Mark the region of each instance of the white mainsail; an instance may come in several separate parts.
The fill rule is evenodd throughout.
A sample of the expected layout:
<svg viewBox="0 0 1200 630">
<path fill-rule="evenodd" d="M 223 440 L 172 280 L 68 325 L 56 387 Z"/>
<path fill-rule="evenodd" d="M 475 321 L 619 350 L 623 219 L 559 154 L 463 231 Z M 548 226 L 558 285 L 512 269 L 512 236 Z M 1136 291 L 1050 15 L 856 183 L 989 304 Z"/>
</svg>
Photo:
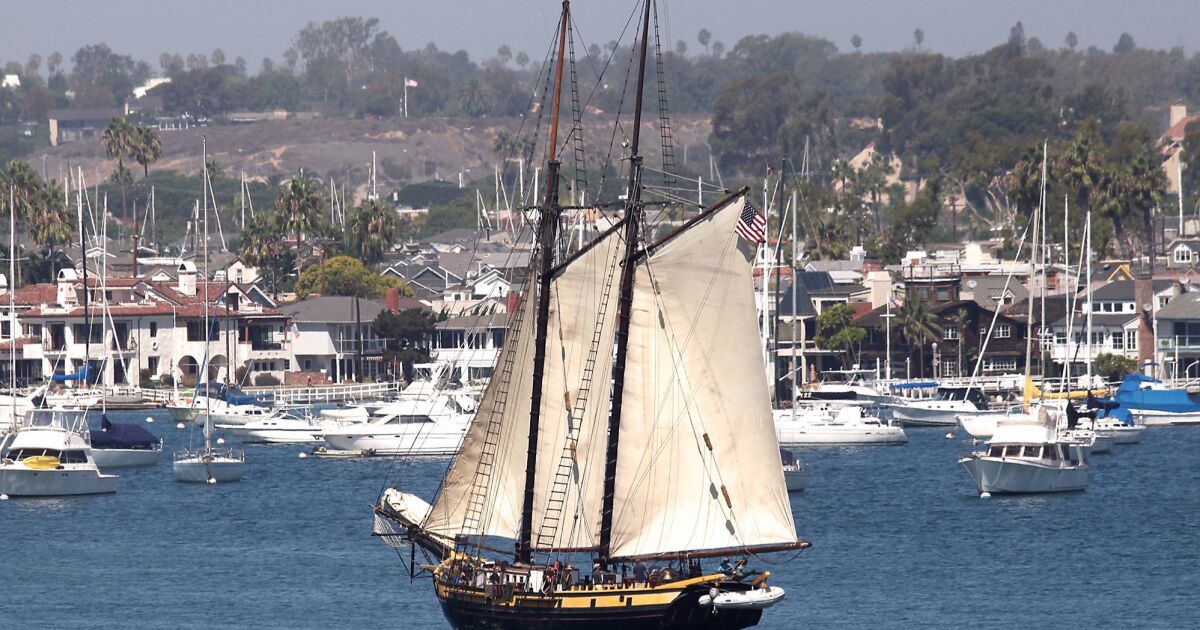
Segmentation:
<svg viewBox="0 0 1200 630">
<path fill-rule="evenodd" d="M 517 538 L 519 529 L 525 474 L 531 396 L 534 341 L 533 331 L 536 301 L 529 296 L 533 282 L 528 282 L 520 305 L 522 322 L 519 328 L 512 330 L 501 352 L 489 386 L 484 394 L 462 445 L 422 526 L 430 533 L 452 539 L 461 534 Z M 511 362 L 511 371 L 505 374 L 505 366 Z"/>
<path fill-rule="evenodd" d="M 614 229 L 569 264 L 552 282 L 545 373 L 539 429 L 538 459 L 534 498 L 533 541 L 536 547 L 575 548 L 597 546 L 602 496 L 611 390 L 612 351 L 614 343 L 623 241 Z M 568 465 L 566 483 L 558 476 L 565 457 Z M 577 423 L 576 440 L 572 448 L 569 421 Z M 585 376 L 591 358 L 590 380 Z"/>
<path fill-rule="evenodd" d="M 773 424 L 763 360 L 757 351 L 758 337 L 751 271 L 752 248 L 741 242 L 734 229 L 745 203 L 744 197 L 716 211 L 653 251 L 639 266 L 636 275 L 616 479 L 611 555 L 617 557 L 793 542 L 797 540 Z"/>
</svg>

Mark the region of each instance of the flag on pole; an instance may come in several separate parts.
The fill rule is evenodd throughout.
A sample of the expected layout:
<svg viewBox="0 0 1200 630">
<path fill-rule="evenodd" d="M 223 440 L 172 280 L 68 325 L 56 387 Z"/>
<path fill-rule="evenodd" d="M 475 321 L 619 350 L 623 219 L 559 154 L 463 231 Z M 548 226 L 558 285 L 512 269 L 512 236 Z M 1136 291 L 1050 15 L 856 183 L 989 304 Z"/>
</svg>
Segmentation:
<svg viewBox="0 0 1200 630">
<path fill-rule="evenodd" d="M 748 200 L 745 203 L 744 208 L 735 227 L 735 231 L 743 238 L 755 244 L 759 244 L 765 242 L 765 234 L 766 220 Z"/>
<path fill-rule="evenodd" d="M 418 81 L 406 78 L 405 79 L 405 87 L 418 87 Z"/>
</svg>

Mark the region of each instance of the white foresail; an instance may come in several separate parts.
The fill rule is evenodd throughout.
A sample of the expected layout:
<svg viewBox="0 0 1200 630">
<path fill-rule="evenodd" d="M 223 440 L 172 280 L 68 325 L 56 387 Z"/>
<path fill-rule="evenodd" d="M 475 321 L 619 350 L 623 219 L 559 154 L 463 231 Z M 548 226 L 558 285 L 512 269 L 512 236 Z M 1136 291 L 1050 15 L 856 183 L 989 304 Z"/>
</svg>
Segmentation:
<svg viewBox="0 0 1200 630">
<path fill-rule="evenodd" d="M 616 479 L 611 554 L 616 557 L 792 542 L 797 540 L 775 435 L 763 361 L 759 351 L 751 268 L 752 249 L 733 230 L 745 203 L 743 198 L 719 210 L 660 247 L 639 265 L 636 275 Z"/>
<path fill-rule="evenodd" d="M 597 544 L 603 486 L 607 425 L 610 406 L 612 360 L 623 240 L 614 230 L 569 264 L 552 282 L 544 383 L 539 430 L 539 443 L 534 501 L 533 540 L 535 547 L 589 547 Z"/>
<path fill-rule="evenodd" d="M 527 282 L 525 298 L 521 300 L 522 322 L 519 330 L 511 330 L 498 359 L 491 381 L 481 400 L 463 443 L 423 524 L 425 531 L 452 539 L 461 534 L 517 538 L 519 528 L 526 466 L 534 341 L 535 300 L 531 298 Z M 511 370 L 504 369 L 511 361 Z"/>
</svg>

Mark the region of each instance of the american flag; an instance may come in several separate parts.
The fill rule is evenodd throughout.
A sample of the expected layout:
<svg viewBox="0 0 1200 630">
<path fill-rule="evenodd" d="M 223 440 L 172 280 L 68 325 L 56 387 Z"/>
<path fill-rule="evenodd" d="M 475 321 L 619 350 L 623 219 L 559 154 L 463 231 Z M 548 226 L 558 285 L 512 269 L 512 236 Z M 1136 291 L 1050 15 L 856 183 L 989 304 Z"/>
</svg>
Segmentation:
<svg viewBox="0 0 1200 630">
<path fill-rule="evenodd" d="M 762 214 L 747 200 L 735 228 L 736 232 L 743 238 L 755 244 L 763 243 L 765 240 L 765 233 L 766 221 Z"/>
</svg>

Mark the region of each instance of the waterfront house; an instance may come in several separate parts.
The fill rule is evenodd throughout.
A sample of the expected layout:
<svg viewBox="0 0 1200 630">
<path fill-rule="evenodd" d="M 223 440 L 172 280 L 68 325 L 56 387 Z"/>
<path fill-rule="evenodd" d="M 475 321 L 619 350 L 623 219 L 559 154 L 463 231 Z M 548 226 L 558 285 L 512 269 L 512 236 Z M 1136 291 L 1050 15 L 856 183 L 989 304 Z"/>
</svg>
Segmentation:
<svg viewBox="0 0 1200 630">
<path fill-rule="evenodd" d="M 385 308 L 384 302 L 372 299 L 337 296 L 319 296 L 286 305 L 279 309 L 292 321 L 289 370 L 315 374 L 314 381 L 319 382 L 322 376 L 332 382 L 367 381 L 379 379 L 386 373 L 382 360 L 386 341 L 375 333 L 373 322 Z"/>
</svg>

